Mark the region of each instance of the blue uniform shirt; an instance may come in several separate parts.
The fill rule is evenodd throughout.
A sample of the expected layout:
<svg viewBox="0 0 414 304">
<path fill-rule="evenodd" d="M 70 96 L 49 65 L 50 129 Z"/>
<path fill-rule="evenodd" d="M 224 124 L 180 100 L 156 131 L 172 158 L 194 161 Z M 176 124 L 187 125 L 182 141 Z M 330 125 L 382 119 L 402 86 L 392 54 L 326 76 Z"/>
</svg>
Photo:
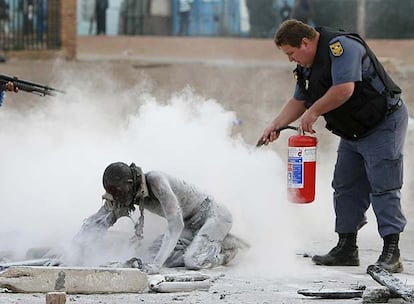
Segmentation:
<svg viewBox="0 0 414 304">
<path fill-rule="evenodd" d="M 369 57 L 365 56 L 366 52 L 365 47 L 360 43 L 354 39 L 344 36 L 339 36 L 334 38 L 330 42 L 330 44 L 338 42 L 342 45 L 343 53 L 339 56 L 334 56 L 330 51 L 331 63 L 332 86 L 350 82 L 358 82 L 370 74 L 375 69 Z M 297 85 L 296 85 L 294 97 L 299 100 L 305 100 L 305 95 L 301 88 Z M 378 92 L 382 92 L 385 87 L 380 79 L 376 78 L 372 84 Z M 304 77 L 309 79 L 311 68 L 304 68 Z"/>
</svg>

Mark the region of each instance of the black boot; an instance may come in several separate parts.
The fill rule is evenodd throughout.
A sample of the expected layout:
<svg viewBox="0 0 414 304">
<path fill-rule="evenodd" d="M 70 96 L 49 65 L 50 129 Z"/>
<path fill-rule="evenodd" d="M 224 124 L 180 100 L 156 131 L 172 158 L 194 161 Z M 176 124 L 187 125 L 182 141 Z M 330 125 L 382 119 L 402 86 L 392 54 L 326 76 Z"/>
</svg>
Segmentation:
<svg viewBox="0 0 414 304">
<path fill-rule="evenodd" d="M 390 234 L 383 238 L 384 242 L 383 249 L 381 254 L 376 263 L 379 266 L 392 273 L 398 273 L 403 271 L 403 267 L 402 263 L 400 259 L 400 251 L 398 247 L 399 239 L 399 234 Z"/>
<path fill-rule="evenodd" d="M 338 244 L 325 255 L 313 255 L 312 260 L 316 265 L 337 266 L 359 266 L 358 248 L 356 244 L 357 233 L 339 233 L 339 239 Z"/>
</svg>

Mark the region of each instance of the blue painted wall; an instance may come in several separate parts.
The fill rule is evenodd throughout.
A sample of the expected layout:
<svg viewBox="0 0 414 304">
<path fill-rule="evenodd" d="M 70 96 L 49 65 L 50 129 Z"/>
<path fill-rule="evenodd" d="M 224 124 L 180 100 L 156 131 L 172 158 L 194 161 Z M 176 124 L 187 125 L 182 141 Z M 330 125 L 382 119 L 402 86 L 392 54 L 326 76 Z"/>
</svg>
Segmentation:
<svg viewBox="0 0 414 304">
<path fill-rule="evenodd" d="M 194 1 L 190 17 L 189 34 L 191 36 L 207 36 L 230 35 L 235 36 L 242 35 L 240 27 L 240 0 L 194 0 Z M 172 0 L 172 11 L 173 35 L 178 35 L 180 18 L 178 10 L 178 0 Z"/>
</svg>

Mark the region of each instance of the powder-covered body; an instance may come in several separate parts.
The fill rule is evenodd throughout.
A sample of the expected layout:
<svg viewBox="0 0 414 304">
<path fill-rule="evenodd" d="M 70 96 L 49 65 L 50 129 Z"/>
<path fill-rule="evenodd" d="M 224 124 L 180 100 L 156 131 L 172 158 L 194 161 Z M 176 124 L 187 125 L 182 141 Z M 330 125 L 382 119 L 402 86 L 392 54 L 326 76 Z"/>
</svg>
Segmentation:
<svg viewBox="0 0 414 304">
<path fill-rule="evenodd" d="M 151 171 L 142 176 L 141 182 L 148 190 L 146 195 L 139 200 L 145 209 L 166 219 L 168 226 L 162 237 L 155 241 L 152 247 L 154 251 L 154 260 L 148 267 L 148 271 L 152 273 L 157 272 L 161 266 L 171 267 L 184 266 L 191 269 L 210 268 L 225 264 L 234 257 L 237 250 L 246 246 L 242 241 L 229 234 L 232 224 L 232 217 L 229 211 L 223 206 L 218 204 L 209 196 L 192 185 L 159 171 Z M 110 227 L 122 216 L 129 216 L 134 209 L 137 203 L 135 194 L 132 204 L 119 203 L 113 200 L 107 200 L 97 213 L 86 219 L 81 230 L 80 235 L 98 231 L 104 231 Z M 132 187 L 126 189 L 130 191 Z"/>
</svg>

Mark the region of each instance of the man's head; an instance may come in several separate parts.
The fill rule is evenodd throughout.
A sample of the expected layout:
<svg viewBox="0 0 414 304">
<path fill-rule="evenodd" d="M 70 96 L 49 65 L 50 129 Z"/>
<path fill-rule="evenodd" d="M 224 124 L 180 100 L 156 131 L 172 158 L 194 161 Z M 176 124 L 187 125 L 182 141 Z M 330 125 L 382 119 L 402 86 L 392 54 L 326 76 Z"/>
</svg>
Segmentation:
<svg viewBox="0 0 414 304">
<path fill-rule="evenodd" d="M 109 165 L 105 170 L 103 176 L 103 186 L 108 194 L 110 194 L 115 202 L 119 203 L 126 206 L 133 204 L 135 196 L 137 192 L 140 185 L 141 180 L 136 180 L 139 178 L 135 172 L 137 167 L 133 164 L 130 166 L 124 163 L 120 162 L 116 162 Z"/>
<path fill-rule="evenodd" d="M 312 27 L 300 21 L 294 19 L 290 19 L 282 23 L 279 27 L 275 35 L 274 41 L 277 47 L 281 49 L 288 57 L 289 61 L 293 61 L 302 66 L 307 67 L 311 67 L 315 57 L 319 37 L 319 33 Z"/>
</svg>

